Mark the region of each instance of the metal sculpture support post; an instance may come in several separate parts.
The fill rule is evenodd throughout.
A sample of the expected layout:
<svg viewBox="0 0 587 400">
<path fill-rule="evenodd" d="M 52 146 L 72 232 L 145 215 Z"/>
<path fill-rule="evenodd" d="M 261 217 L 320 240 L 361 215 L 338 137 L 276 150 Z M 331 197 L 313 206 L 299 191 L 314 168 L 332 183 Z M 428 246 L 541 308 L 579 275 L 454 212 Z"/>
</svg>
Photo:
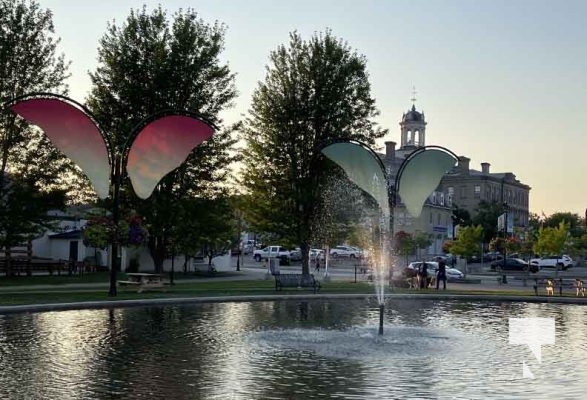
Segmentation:
<svg viewBox="0 0 587 400">
<path fill-rule="evenodd" d="M 130 131 L 126 140 L 120 146 L 112 143 L 110 136 L 104 133 L 97 123 L 97 119 L 85 106 L 65 96 L 51 93 L 32 93 L 13 99 L 5 105 L 10 109 L 31 124 L 39 126 L 57 148 L 78 165 L 90 180 L 99 198 L 104 199 L 112 195 L 112 219 L 114 230 L 111 240 L 111 258 L 109 295 L 116 296 L 117 271 L 119 267 L 118 254 L 121 234 L 119 230 L 120 214 L 120 189 L 124 179 L 128 178 L 137 196 L 142 199 L 147 199 L 164 176 L 178 167 L 183 163 L 194 148 L 214 134 L 215 126 L 201 117 L 188 111 L 164 110 L 145 118 Z"/>
</svg>

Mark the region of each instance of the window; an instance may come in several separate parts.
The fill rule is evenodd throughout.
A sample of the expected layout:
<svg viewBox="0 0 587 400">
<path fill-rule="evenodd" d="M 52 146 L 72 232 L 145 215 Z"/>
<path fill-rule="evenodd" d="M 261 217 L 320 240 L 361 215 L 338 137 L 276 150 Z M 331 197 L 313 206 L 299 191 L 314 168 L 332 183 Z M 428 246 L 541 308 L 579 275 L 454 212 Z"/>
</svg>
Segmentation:
<svg viewBox="0 0 587 400">
<path fill-rule="evenodd" d="M 429 217 L 429 224 L 432 225 L 433 223 L 433 214 L 434 213 L 430 212 Z"/>
<path fill-rule="evenodd" d="M 438 213 L 437 218 L 437 226 L 440 226 L 441 224 L 441 215 L 442 214 Z"/>
<path fill-rule="evenodd" d="M 467 197 L 466 195 L 466 191 L 467 187 L 465 186 L 461 186 L 460 189 L 460 198 L 463 199 Z"/>
<path fill-rule="evenodd" d="M 476 198 L 480 198 L 481 194 L 481 186 L 479 185 L 475 185 L 474 188 L 474 197 Z"/>
</svg>

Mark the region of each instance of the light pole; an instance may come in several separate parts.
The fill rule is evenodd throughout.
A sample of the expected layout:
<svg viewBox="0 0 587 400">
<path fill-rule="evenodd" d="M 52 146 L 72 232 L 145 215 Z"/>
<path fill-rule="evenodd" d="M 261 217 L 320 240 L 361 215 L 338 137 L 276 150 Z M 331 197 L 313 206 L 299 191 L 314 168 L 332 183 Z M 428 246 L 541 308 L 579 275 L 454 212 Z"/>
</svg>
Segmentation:
<svg viewBox="0 0 587 400">
<path fill-rule="evenodd" d="M 507 250 L 508 228 L 508 220 L 509 206 L 507 202 L 503 202 L 504 220 L 504 232 L 503 253 L 502 282 L 503 284 L 507 284 L 507 277 L 505 273 L 506 267 Z"/>
<path fill-rule="evenodd" d="M 148 199 L 159 182 L 167 174 L 181 165 L 196 146 L 213 135 L 215 129 L 214 125 L 196 114 L 186 111 L 164 110 L 149 116 L 135 126 L 121 145 L 113 144 L 111 138 L 99 126 L 96 118 L 85 106 L 66 96 L 50 93 L 30 93 L 16 98 L 7 103 L 7 107 L 30 123 L 39 126 L 53 143 L 58 148 L 84 171 L 101 199 L 107 198 L 111 191 L 112 201 L 112 216 L 114 231 L 111 240 L 111 261 L 109 295 L 117 296 L 116 274 L 119 267 L 118 250 L 120 242 L 119 222 L 120 218 L 120 189 L 123 179 L 128 177 L 138 198 Z"/>
</svg>

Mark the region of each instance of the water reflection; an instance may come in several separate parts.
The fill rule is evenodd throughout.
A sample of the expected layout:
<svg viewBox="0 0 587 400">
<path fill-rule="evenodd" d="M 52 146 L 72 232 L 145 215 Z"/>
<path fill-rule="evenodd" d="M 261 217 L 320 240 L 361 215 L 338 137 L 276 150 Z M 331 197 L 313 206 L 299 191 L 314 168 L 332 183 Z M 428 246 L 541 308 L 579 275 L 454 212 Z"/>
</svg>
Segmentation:
<svg viewBox="0 0 587 400">
<path fill-rule="evenodd" d="M 377 305 L 368 301 L 292 301 L 208 304 L 193 306 L 59 312 L 0 316 L 0 398 L 86 399 L 133 398 L 213 399 L 406 398 L 440 399 L 465 398 L 469 399 L 508 398 L 551 399 L 553 392 L 560 398 L 580 398 L 586 389 L 587 336 L 584 324 L 587 308 L 573 305 L 401 300 L 386 305 L 386 330 L 383 338 L 376 335 L 378 315 Z M 556 345 L 543 346 L 542 365 L 535 360 L 527 347 L 508 344 L 508 321 L 510 317 L 553 317 L 556 322 Z M 522 378 L 522 361 L 526 361 L 536 378 L 530 386 Z"/>
</svg>

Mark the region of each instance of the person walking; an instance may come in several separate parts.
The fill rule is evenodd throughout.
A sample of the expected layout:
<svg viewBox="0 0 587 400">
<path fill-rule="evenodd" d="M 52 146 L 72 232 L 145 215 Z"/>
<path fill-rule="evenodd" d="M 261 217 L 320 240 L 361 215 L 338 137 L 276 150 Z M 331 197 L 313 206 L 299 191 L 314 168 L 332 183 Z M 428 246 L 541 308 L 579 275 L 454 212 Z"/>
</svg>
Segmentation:
<svg viewBox="0 0 587 400">
<path fill-rule="evenodd" d="M 443 285 L 443 290 L 446 290 L 446 279 L 447 281 L 446 274 L 446 265 L 445 261 L 441 260 L 438 265 L 439 265 L 436 280 L 436 288 L 438 291 L 440 282 L 442 279 Z"/>
</svg>

